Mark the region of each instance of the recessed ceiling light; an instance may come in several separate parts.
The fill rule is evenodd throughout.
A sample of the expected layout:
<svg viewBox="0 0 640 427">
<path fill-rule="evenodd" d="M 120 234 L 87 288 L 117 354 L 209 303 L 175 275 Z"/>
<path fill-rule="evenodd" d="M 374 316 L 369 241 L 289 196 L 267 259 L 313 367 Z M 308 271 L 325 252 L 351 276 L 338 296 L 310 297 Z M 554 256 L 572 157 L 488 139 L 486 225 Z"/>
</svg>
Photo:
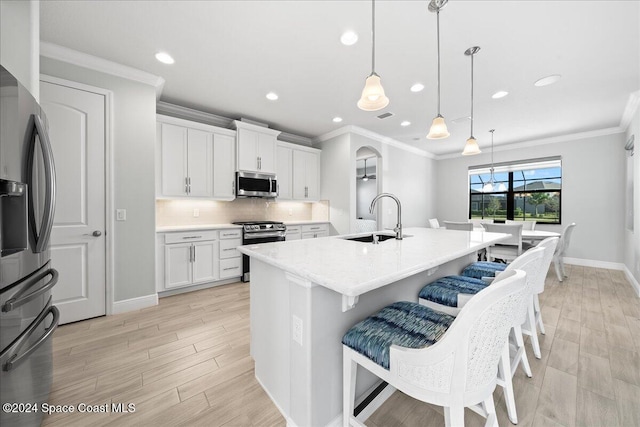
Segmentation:
<svg viewBox="0 0 640 427">
<path fill-rule="evenodd" d="M 555 74 L 554 75 L 550 75 L 542 78 L 538 80 L 534 83 L 535 86 L 540 87 L 550 85 L 560 80 L 561 76 L 562 75 Z"/>
<path fill-rule="evenodd" d="M 355 32 L 351 31 L 345 31 L 347 32 L 343 33 L 340 39 L 343 45 L 350 46 L 356 43 L 358 39 L 358 35 Z"/>
<path fill-rule="evenodd" d="M 342 122 L 343 119 L 340 117 L 334 117 L 332 120 L 333 122 L 338 123 Z"/>
<path fill-rule="evenodd" d="M 464 122 L 471 119 L 470 116 L 467 116 L 463 117 L 451 120 L 451 122 L 456 124 Z"/>
<path fill-rule="evenodd" d="M 411 125 L 410 124 L 412 123 L 409 121 L 405 121 L 407 120 L 403 121 L 399 124 L 404 127 Z"/>
<path fill-rule="evenodd" d="M 508 95 L 510 93 L 506 91 L 498 91 L 492 95 L 492 98 L 495 99 L 499 99 L 504 97 Z"/>
<path fill-rule="evenodd" d="M 415 83 L 415 84 L 411 86 L 410 90 L 413 92 L 419 92 L 423 90 L 424 89 L 424 85 L 420 83 Z"/>
<path fill-rule="evenodd" d="M 173 64 L 175 61 L 168 53 L 164 52 L 157 52 L 155 56 L 157 60 L 165 64 Z"/>
<path fill-rule="evenodd" d="M 270 92 L 266 94 L 266 98 L 269 100 L 270 100 L 274 101 L 278 99 L 278 95 L 277 94 L 273 92 Z"/>
</svg>

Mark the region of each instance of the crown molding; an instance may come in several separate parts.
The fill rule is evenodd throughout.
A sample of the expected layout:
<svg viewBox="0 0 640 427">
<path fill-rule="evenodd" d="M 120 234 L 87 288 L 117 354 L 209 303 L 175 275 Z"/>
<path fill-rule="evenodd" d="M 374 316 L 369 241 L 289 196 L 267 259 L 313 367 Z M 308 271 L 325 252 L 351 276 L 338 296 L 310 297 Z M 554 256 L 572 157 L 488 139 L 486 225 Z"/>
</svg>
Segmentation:
<svg viewBox="0 0 640 427">
<path fill-rule="evenodd" d="M 583 139 L 612 135 L 625 132 L 625 130 L 620 127 L 609 128 L 577 133 L 532 140 L 500 145 L 494 147 L 494 152 L 507 151 L 538 146 L 546 144 L 568 142 Z M 459 153 L 451 153 L 447 154 L 436 156 L 436 160 L 443 160 L 462 157 Z"/>
<path fill-rule="evenodd" d="M 160 98 L 165 82 L 163 78 L 141 70 L 108 60 L 48 42 L 40 41 L 40 55 L 49 58 L 78 66 L 134 81 L 152 86 L 156 89 L 156 99 Z"/>
<path fill-rule="evenodd" d="M 281 132 L 277 139 L 280 141 L 287 142 L 308 147 L 313 148 L 312 143 L 312 139 L 310 138 L 297 135 L 285 132 Z"/>
<path fill-rule="evenodd" d="M 640 106 L 640 91 L 637 91 L 630 94 L 623 113 L 620 123 L 619 127 L 626 131 L 631 123 L 637 111 Z"/>
<path fill-rule="evenodd" d="M 402 150 L 428 158 L 434 159 L 437 157 L 429 152 L 399 141 L 393 139 L 354 125 L 348 125 L 317 137 L 312 140 L 314 144 L 320 143 L 334 138 L 341 135 L 350 133 L 365 137 L 394 147 Z"/>
<path fill-rule="evenodd" d="M 222 116 L 204 112 L 181 106 L 161 101 L 156 103 L 156 113 L 174 117 L 210 125 L 229 129 L 233 129 L 233 120 Z"/>
</svg>

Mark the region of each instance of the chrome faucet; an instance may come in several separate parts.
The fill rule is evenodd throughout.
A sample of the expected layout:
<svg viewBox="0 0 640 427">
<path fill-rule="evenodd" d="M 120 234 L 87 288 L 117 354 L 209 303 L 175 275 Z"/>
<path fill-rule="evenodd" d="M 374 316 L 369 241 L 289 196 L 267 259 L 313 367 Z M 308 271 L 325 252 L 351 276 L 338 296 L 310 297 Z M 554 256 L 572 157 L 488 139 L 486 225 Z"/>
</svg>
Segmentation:
<svg viewBox="0 0 640 427">
<path fill-rule="evenodd" d="M 396 226 L 393 230 L 396 234 L 396 240 L 402 240 L 402 234 L 401 211 L 401 203 L 399 199 L 395 195 L 388 193 L 380 193 L 372 200 L 369 211 L 373 215 L 374 208 L 378 200 L 384 197 L 388 197 L 392 199 L 396 202 L 397 206 L 397 222 Z"/>
</svg>

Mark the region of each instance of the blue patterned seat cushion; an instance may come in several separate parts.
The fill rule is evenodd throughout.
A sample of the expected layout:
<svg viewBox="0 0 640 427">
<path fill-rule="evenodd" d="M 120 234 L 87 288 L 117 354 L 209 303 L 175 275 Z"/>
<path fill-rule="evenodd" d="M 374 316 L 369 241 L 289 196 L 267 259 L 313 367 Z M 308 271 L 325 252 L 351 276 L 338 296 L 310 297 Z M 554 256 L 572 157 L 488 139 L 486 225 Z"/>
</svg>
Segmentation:
<svg viewBox="0 0 640 427">
<path fill-rule="evenodd" d="M 475 278 L 482 279 L 482 277 L 495 277 L 496 274 L 505 270 L 508 264 L 495 262 L 485 261 L 479 261 L 471 264 L 464 269 L 462 273 L 463 276 Z"/>
<path fill-rule="evenodd" d="M 463 276 L 446 276 L 435 281 L 423 287 L 419 294 L 420 298 L 450 307 L 458 307 L 458 294 L 475 294 L 489 285 L 480 279 Z"/>
<path fill-rule="evenodd" d="M 431 345 L 438 341 L 456 318 L 412 302 L 400 301 L 384 308 L 377 313 L 365 319 L 354 326 L 343 336 L 342 343 L 370 359 L 384 368 L 389 370 L 390 345 L 396 345 L 409 348 L 423 348 Z"/>
</svg>

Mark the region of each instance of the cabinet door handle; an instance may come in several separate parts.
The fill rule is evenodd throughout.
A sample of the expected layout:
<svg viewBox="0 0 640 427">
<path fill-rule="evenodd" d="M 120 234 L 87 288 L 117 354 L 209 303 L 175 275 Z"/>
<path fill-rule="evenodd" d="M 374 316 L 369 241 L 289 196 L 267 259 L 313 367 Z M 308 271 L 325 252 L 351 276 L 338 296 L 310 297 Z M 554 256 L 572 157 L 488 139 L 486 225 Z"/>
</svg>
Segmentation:
<svg viewBox="0 0 640 427">
<path fill-rule="evenodd" d="M 188 194 L 189 192 L 188 177 L 185 177 L 185 193 Z"/>
<path fill-rule="evenodd" d="M 193 250 L 193 262 L 196 262 L 196 247 L 194 246 L 192 246 Z"/>
<path fill-rule="evenodd" d="M 233 181 L 232 184 L 232 195 L 235 195 L 235 181 Z"/>
<path fill-rule="evenodd" d="M 223 271 L 234 270 L 236 270 L 240 268 L 236 266 L 237 267 L 228 267 L 223 269 Z"/>
</svg>

